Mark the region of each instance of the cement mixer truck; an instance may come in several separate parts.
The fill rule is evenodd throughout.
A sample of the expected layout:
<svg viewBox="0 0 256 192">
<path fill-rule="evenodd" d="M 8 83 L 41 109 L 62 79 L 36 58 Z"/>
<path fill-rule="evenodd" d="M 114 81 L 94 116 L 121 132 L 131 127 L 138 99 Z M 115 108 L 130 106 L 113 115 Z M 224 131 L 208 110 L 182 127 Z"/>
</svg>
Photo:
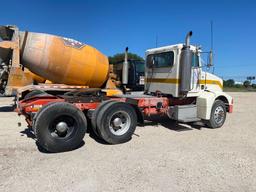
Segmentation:
<svg viewBox="0 0 256 192">
<path fill-rule="evenodd" d="M 0 53 L 1 65 L 0 72 L 1 76 L 0 89 L 7 95 L 15 95 L 15 91 L 20 87 L 31 84 L 35 81 L 39 83 L 49 80 L 54 83 L 72 85 L 82 85 L 90 87 L 101 87 L 107 78 L 109 70 L 108 58 L 93 47 L 68 38 L 64 38 L 53 35 L 39 33 L 21 32 L 16 26 L 2 26 L 0 29 L 0 36 L 2 40 L 0 43 Z"/>
<path fill-rule="evenodd" d="M 210 128 L 218 128 L 222 126 L 226 119 L 227 112 L 231 113 L 233 109 L 233 98 L 222 91 L 223 81 L 218 77 L 202 70 L 201 48 L 189 44 L 193 32 L 188 33 L 185 39 L 185 43 L 150 49 L 146 50 L 145 77 L 144 94 L 125 94 L 116 89 L 115 82 L 111 80 L 109 73 L 109 65 L 106 57 L 94 48 L 70 39 L 49 35 L 34 33 L 20 33 L 6 30 L 1 32 L 0 36 L 5 37 L 1 43 L 2 72 L 6 70 L 2 77 L 12 74 L 13 80 L 9 79 L 5 86 L 5 90 L 11 90 L 13 81 L 27 81 L 26 76 L 18 74 L 24 73 L 23 69 L 27 68 L 32 73 L 49 80 L 65 84 L 74 84 L 73 88 L 58 84 L 50 87 L 43 85 L 38 85 L 17 89 L 17 95 L 34 93 L 29 97 L 22 99 L 18 97 L 16 110 L 19 115 L 23 115 L 35 134 L 38 144 L 48 151 L 53 152 L 69 151 L 77 148 L 83 139 L 88 127 L 99 138 L 110 144 L 124 143 L 131 139 L 138 123 L 143 124 L 145 118 L 156 115 L 169 117 L 169 119 L 179 122 L 188 123 L 200 121 Z M 122 85 L 126 85 L 129 77 L 129 67 L 126 57 L 122 67 Z M 48 92 L 41 94 L 34 94 L 35 91 L 43 91 L 48 89 Z M 86 87 L 76 87 L 82 83 L 86 84 Z M 13 36 L 11 40 L 7 37 Z"/>
<path fill-rule="evenodd" d="M 122 74 L 118 73 L 112 74 L 119 65 L 110 66 L 107 57 L 93 47 L 72 39 L 43 33 L 36 33 L 24 31 L 20 31 L 16 26 L 0 26 L 0 37 L 2 41 L 0 43 L 0 92 L 4 93 L 4 95 L 16 95 L 19 88 L 23 87 L 30 89 L 36 89 L 36 86 L 29 86 L 25 87 L 27 85 L 36 85 L 42 83 L 49 82 L 52 84 L 45 84 L 39 88 L 37 85 L 37 93 L 56 91 L 57 87 L 59 87 L 58 91 L 63 93 L 72 89 L 94 87 L 112 89 L 112 91 L 108 90 L 109 94 L 121 92 L 117 88 L 117 83 L 114 82 L 115 79 L 122 79 Z M 129 87 L 137 87 L 138 83 L 134 80 L 132 81 L 133 76 L 132 75 L 126 85 Z M 133 70 L 130 74 L 138 73 L 135 68 L 130 67 L 129 70 Z M 134 66 L 132 60 L 129 66 Z M 140 61 L 137 66 L 142 64 Z M 114 76 L 116 78 L 110 78 Z M 28 93 L 28 91 L 23 93 Z"/>
</svg>

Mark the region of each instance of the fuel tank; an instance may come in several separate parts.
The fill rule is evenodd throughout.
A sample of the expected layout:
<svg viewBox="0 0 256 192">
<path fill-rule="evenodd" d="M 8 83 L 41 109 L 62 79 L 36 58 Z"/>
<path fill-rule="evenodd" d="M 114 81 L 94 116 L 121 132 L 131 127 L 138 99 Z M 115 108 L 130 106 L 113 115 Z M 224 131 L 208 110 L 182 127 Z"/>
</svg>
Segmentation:
<svg viewBox="0 0 256 192">
<path fill-rule="evenodd" d="M 72 39 L 62 37 L 43 33 L 25 32 L 19 32 L 20 42 L 21 64 L 35 74 L 52 82 L 71 85 L 85 85 L 91 87 L 101 87 L 106 81 L 108 77 L 109 65 L 108 58 L 96 49 L 93 47 Z"/>
</svg>

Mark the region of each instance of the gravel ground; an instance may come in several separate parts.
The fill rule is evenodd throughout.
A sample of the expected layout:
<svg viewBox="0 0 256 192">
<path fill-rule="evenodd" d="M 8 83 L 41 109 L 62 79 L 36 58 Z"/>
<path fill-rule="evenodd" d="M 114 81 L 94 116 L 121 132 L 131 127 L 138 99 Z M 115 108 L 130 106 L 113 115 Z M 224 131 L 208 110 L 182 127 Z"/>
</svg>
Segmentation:
<svg viewBox="0 0 256 192">
<path fill-rule="evenodd" d="M 118 145 L 107 145 L 95 140 L 87 134 L 84 140 L 85 144 L 78 149 L 70 152 L 52 154 L 43 152 L 35 143 L 33 136 L 26 128 L 26 124 L 23 117 L 19 117 L 15 112 L 10 112 L 12 98 L 0 98 L 0 191 L 63 191 L 179 191 L 203 192 L 210 191 L 240 191 L 252 192 L 256 191 L 256 125 L 255 121 L 256 107 L 255 99 L 256 93 L 229 93 L 235 98 L 235 106 L 234 113 L 228 115 L 225 125 L 221 128 L 213 130 L 202 127 L 192 127 L 184 125 L 176 126 L 173 122 L 155 123 L 147 123 L 142 127 L 137 127 L 135 134 L 130 142 Z M 21 126 L 17 126 L 20 121 Z"/>
</svg>

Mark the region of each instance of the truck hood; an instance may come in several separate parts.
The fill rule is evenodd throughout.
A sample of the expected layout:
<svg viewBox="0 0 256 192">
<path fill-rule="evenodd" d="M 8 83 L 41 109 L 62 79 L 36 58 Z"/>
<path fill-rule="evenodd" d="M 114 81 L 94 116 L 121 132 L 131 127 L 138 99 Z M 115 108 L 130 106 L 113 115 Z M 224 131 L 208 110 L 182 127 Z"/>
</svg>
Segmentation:
<svg viewBox="0 0 256 192">
<path fill-rule="evenodd" d="M 202 74 L 201 81 L 204 82 L 205 82 L 206 86 L 206 90 L 215 91 L 222 91 L 223 89 L 223 80 L 219 77 L 213 74 L 207 72 L 203 72 Z"/>
</svg>

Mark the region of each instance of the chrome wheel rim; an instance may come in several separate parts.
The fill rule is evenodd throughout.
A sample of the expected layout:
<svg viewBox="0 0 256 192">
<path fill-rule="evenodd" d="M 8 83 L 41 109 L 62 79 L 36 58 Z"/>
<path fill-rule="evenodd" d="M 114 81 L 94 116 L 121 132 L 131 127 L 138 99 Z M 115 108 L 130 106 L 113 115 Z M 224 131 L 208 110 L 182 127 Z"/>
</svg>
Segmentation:
<svg viewBox="0 0 256 192">
<path fill-rule="evenodd" d="M 224 120 L 225 112 L 224 113 L 224 108 L 222 106 L 218 106 L 218 108 L 217 106 L 214 112 L 214 120 L 217 124 L 221 124 Z"/>
<path fill-rule="evenodd" d="M 109 126 L 110 132 L 115 135 L 118 136 L 124 135 L 129 129 L 131 124 L 131 119 L 128 113 L 124 111 L 118 111 L 113 114 L 112 115 L 108 124 Z"/>
</svg>

